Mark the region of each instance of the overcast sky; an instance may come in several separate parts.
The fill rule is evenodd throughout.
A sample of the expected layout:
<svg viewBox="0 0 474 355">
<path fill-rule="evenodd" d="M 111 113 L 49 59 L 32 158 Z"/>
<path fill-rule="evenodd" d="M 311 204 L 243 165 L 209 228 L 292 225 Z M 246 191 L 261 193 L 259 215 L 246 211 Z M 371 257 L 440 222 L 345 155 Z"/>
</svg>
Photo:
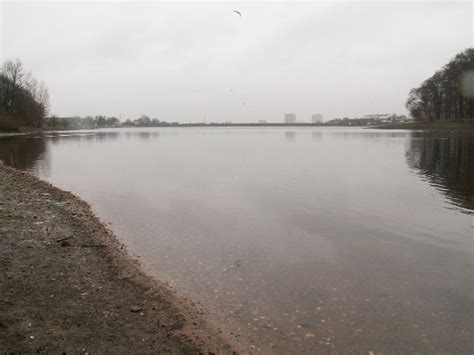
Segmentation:
<svg viewBox="0 0 474 355">
<path fill-rule="evenodd" d="M 272 2 L 253 3 L 181 2 L 106 3 L 94 2 L 71 3 L 67 2 L 2 2 L 1 7 L 1 59 L 19 58 L 36 77 L 45 81 L 50 91 L 51 113 L 59 115 L 107 115 L 134 119 L 143 113 L 162 120 L 183 122 L 214 121 L 248 122 L 264 118 L 270 122 L 281 122 L 285 112 L 295 112 L 299 121 L 308 121 L 312 113 L 322 113 L 325 119 L 347 116 L 353 117 L 371 113 L 406 113 L 404 105 L 409 89 L 418 85 L 457 53 L 473 45 L 473 12 L 471 2 L 312 2 L 308 3 Z M 242 17 L 232 11 L 240 10 Z"/>
</svg>

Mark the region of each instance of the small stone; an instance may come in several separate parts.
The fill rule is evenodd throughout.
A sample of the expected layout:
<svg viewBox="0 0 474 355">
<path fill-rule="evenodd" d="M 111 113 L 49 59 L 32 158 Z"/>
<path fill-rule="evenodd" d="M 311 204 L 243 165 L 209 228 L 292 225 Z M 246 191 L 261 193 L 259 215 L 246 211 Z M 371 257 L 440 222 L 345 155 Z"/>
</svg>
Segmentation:
<svg viewBox="0 0 474 355">
<path fill-rule="evenodd" d="M 131 306 L 130 309 L 130 311 L 136 313 L 141 311 L 142 309 L 142 307 L 134 305 L 135 306 Z"/>
<path fill-rule="evenodd" d="M 68 247 L 72 245 L 67 241 L 61 241 L 60 246 L 63 247 Z"/>
</svg>

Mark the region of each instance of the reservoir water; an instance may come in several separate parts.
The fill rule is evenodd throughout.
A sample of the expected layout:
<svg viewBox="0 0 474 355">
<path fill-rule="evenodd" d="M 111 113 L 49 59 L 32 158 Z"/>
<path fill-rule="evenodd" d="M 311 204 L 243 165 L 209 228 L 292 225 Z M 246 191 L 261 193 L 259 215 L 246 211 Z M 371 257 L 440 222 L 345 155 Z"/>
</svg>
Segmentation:
<svg viewBox="0 0 474 355">
<path fill-rule="evenodd" d="M 149 273 L 171 284 L 181 293 L 204 304 L 226 332 L 255 346 L 255 352 L 290 353 L 349 352 L 366 353 L 473 353 L 474 315 L 473 268 L 474 158 L 474 135 L 470 133 L 430 133 L 349 128 L 186 128 L 124 129 L 60 132 L 0 138 L 0 159 L 6 164 L 25 170 L 62 188 L 73 192 L 91 204 L 98 216 L 107 222 L 132 253 L 138 255 Z"/>
</svg>

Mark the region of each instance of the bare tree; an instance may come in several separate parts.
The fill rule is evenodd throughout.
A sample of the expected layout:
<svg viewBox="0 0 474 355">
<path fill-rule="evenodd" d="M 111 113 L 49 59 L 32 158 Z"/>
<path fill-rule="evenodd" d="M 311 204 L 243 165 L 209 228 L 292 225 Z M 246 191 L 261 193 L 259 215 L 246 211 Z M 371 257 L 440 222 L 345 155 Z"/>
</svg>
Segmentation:
<svg viewBox="0 0 474 355">
<path fill-rule="evenodd" d="M 474 81 L 474 48 L 470 48 L 458 54 L 447 64 L 444 67 L 422 83 L 420 87 L 411 90 L 407 99 L 406 106 L 414 119 L 421 120 L 438 120 L 442 118 L 451 119 L 474 118 L 474 97 L 465 87 L 470 85 L 474 86 L 469 80 Z"/>
<path fill-rule="evenodd" d="M 22 125 L 40 127 L 49 109 L 49 96 L 48 91 L 44 82 L 38 82 L 30 72 L 26 72 L 20 60 L 6 60 L 0 69 L 0 111 L 16 119 Z"/>
</svg>

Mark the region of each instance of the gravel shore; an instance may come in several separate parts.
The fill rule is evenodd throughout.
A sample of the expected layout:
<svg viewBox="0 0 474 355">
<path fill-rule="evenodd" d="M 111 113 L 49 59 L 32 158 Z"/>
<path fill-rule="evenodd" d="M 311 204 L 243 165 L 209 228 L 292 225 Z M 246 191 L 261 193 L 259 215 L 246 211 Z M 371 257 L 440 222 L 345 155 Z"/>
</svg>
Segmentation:
<svg viewBox="0 0 474 355">
<path fill-rule="evenodd" d="M 28 174 L 0 165 L 0 352 L 49 352 L 172 353 L 231 353 L 239 347 L 226 339 L 201 306 L 178 296 L 167 286 L 149 277 L 142 272 L 137 262 L 128 257 L 124 247 L 120 245 L 115 237 L 93 214 L 87 204 L 70 193 L 60 190 Z"/>
</svg>

